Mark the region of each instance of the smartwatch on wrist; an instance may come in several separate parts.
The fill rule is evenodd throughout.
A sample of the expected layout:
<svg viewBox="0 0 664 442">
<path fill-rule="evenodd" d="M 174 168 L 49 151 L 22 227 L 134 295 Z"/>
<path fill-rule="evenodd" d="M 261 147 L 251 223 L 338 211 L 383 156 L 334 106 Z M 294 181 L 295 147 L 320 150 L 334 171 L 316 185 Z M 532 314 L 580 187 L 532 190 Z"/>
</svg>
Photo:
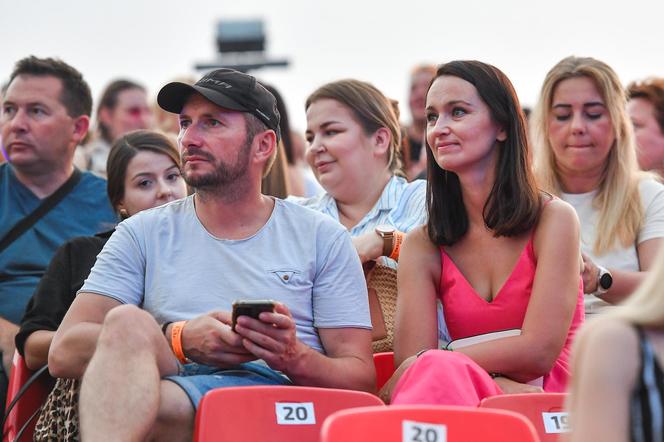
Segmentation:
<svg viewBox="0 0 664 442">
<path fill-rule="evenodd" d="M 376 233 L 383 239 L 383 247 L 382 256 L 390 256 L 394 247 L 394 239 L 396 230 L 394 226 L 388 225 L 382 224 L 384 225 L 378 225 L 375 229 Z"/>
<path fill-rule="evenodd" d="M 597 265 L 598 269 L 597 287 L 593 295 L 599 297 L 603 294 L 607 292 L 612 286 L 613 280 L 612 276 L 608 269 L 601 266 Z"/>
</svg>

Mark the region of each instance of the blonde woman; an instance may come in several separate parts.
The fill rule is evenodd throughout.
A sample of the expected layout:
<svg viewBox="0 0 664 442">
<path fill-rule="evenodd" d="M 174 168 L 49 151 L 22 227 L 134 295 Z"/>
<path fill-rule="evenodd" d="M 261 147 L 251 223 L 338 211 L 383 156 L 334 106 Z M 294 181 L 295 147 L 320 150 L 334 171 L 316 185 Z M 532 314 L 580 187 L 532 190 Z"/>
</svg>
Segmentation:
<svg viewBox="0 0 664 442">
<path fill-rule="evenodd" d="M 654 262 L 651 273 L 640 288 L 620 307 L 592 322 L 580 334 L 573 351 L 573 380 L 568 408 L 571 413 L 572 427 L 571 441 L 601 441 L 605 442 L 632 441 L 660 441 L 664 439 L 664 376 L 661 365 L 664 360 L 664 298 L 661 292 L 664 281 L 664 252 L 660 252 Z"/>
<path fill-rule="evenodd" d="M 653 179 L 651 175 L 638 170 L 633 129 L 626 111 L 626 95 L 616 74 L 611 67 L 593 58 L 568 57 L 556 64 L 546 76 L 532 121 L 533 139 L 536 149 L 536 173 L 540 186 L 574 206 L 581 222 L 581 241 L 586 314 L 593 314 L 625 299 L 642 282 L 651 266 L 664 236 L 664 187 Z"/>
</svg>

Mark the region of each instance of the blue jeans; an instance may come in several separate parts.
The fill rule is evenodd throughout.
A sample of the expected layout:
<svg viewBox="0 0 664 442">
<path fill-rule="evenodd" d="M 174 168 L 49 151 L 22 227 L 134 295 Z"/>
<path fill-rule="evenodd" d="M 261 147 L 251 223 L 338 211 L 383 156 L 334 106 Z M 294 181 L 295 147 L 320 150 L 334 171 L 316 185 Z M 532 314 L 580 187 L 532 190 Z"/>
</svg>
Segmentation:
<svg viewBox="0 0 664 442">
<path fill-rule="evenodd" d="M 291 381 L 283 374 L 270 368 L 263 364 L 250 361 L 231 368 L 222 368 L 192 363 L 184 365 L 178 375 L 166 376 L 164 379 L 174 382 L 184 390 L 196 410 L 200 401 L 205 393 L 216 388 L 261 385 L 292 385 Z"/>
</svg>

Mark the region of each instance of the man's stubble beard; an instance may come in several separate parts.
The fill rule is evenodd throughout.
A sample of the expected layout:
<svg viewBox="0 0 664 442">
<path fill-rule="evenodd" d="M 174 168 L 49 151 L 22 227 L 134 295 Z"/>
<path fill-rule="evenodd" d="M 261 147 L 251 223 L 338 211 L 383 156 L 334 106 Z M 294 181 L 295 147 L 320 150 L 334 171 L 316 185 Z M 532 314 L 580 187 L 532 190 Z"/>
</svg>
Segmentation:
<svg viewBox="0 0 664 442">
<path fill-rule="evenodd" d="M 239 152 L 233 164 L 224 163 L 207 154 L 197 153 L 197 155 L 205 155 L 210 161 L 215 160 L 215 170 L 204 175 L 188 174 L 183 166 L 183 177 L 187 185 L 195 189 L 198 194 L 221 197 L 225 200 L 235 200 L 244 195 L 249 183 L 246 174 L 248 169 L 250 153 L 252 144 L 250 140 L 246 140 Z"/>
</svg>

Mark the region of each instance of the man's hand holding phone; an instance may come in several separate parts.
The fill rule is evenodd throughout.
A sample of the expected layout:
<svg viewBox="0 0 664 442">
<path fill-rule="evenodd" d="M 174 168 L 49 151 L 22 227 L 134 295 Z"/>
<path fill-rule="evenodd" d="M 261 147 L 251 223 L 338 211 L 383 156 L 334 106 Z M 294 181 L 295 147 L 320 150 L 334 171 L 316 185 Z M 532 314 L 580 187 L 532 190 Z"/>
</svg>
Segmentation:
<svg viewBox="0 0 664 442">
<path fill-rule="evenodd" d="M 274 311 L 259 312 L 258 319 L 243 315 L 237 316 L 235 328 L 236 333 L 241 336 L 244 347 L 258 358 L 263 359 L 271 368 L 287 373 L 291 370 L 296 369 L 297 365 L 301 363 L 305 354 L 311 349 L 296 338 L 296 326 L 288 308 L 283 303 L 274 302 Z"/>
<path fill-rule="evenodd" d="M 270 300 L 236 300 L 232 306 L 232 330 L 235 331 L 237 320 L 240 316 L 249 316 L 259 321 L 260 313 L 267 312 L 273 312 L 276 305 L 276 301 Z"/>
<path fill-rule="evenodd" d="M 187 321 L 182 333 L 182 341 L 184 353 L 189 359 L 202 364 L 221 367 L 228 367 L 257 359 L 243 344 L 241 336 L 231 330 L 232 317 L 229 312 L 214 311 Z"/>
</svg>

